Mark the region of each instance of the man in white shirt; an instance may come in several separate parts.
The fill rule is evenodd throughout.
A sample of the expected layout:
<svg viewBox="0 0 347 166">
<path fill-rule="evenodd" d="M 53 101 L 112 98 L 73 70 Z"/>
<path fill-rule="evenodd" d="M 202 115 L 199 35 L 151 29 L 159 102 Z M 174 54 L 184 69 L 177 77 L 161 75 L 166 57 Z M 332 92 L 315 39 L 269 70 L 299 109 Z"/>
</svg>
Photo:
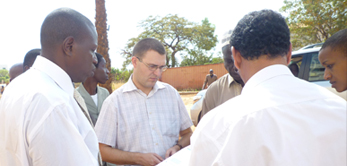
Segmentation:
<svg viewBox="0 0 347 166">
<path fill-rule="evenodd" d="M 22 166 L 33 165 L 98 165 L 98 147 L 96 134 L 78 105 L 73 96 L 74 92 L 73 82 L 83 82 L 87 77 L 92 76 L 95 69 L 94 65 L 97 61 L 95 57 L 95 51 L 97 47 L 97 34 L 94 26 L 91 21 L 78 12 L 68 8 L 60 8 L 50 13 L 45 19 L 41 28 L 41 41 L 42 55 L 37 57 L 32 67 L 24 73 L 11 82 L 1 100 L 0 107 L 0 165 Z"/>
<path fill-rule="evenodd" d="M 322 165 L 346 165 L 346 101 L 322 87 L 297 78 L 293 75 L 287 66 L 291 58 L 290 32 L 284 18 L 278 13 L 268 10 L 264 10 L 249 13 L 240 20 L 233 32 L 230 42 L 233 58 L 245 85 L 240 95 L 228 101 L 206 114 L 199 124 L 191 138 L 191 154 L 190 165 L 209 166 L 239 165 L 248 166 L 255 165 L 259 166 L 298 165 L 313 166 Z"/>
<path fill-rule="evenodd" d="M 104 102 L 98 119 L 95 128 L 99 141 L 100 150 L 103 160 L 110 163 L 125 165 L 156 165 L 182 148 L 190 144 L 191 128 L 192 124 L 187 111 L 179 94 L 173 87 L 168 84 L 157 81 L 161 76 L 162 72 L 166 70 L 166 54 L 164 46 L 158 40 L 150 38 L 146 38 L 138 42 L 135 46 L 133 52 L 133 56 L 131 60 L 134 67 L 134 71 L 128 82 L 111 94 Z"/>
</svg>

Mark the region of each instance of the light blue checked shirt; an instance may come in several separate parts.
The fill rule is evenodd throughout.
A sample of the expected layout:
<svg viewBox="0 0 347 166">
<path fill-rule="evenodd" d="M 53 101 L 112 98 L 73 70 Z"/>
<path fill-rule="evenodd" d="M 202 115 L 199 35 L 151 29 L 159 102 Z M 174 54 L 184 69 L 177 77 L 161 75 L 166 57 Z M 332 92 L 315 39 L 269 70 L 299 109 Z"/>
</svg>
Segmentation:
<svg viewBox="0 0 347 166">
<path fill-rule="evenodd" d="M 147 95 L 137 88 L 130 77 L 127 83 L 115 91 L 105 100 L 101 109 L 100 114 L 95 127 L 99 142 L 105 144 L 109 145 L 120 150 L 131 152 L 152 153 L 156 153 L 162 157 L 165 158 L 166 151 L 177 143 L 179 136 L 179 132 L 188 128 L 193 125 L 183 102 L 177 90 L 168 84 L 157 81 L 151 92 Z"/>
</svg>

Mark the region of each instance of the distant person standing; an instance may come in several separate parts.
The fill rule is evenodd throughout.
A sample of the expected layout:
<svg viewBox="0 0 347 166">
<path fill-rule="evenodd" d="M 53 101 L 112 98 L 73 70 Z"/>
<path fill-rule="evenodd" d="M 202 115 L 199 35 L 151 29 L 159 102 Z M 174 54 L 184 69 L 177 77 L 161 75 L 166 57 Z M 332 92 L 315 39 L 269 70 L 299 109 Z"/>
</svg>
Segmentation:
<svg viewBox="0 0 347 166">
<path fill-rule="evenodd" d="M 109 95 L 109 94 L 108 90 L 102 87 L 98 86 L 99 83 L 104 84 L 109 79 L 108 77 L 109 71 L 106 67 L 106 62 L 102 55 L 96 52 L 96 56 L 99 62 L 95 65 L 96 69 L 93 77 L 88 77 L 83 83 L 82 82 L 76 90 L 80 93 L 84 100 L 88 109 L 89 114 L 91 119 L 93 123 L 94 126 L 100 113 L 101 107 L 104 101 Z"/>
<path fill-rule="evenodd" d="M 3 94 L 4 90 L 5 89 L 3 85 L 2 84 L 1 90 L 1 94 Z"/>
<path fill-rule="evenodd" d="M 213 69 L 210 69 L 210 74 L 207 74 L 203 85 L 202 88 L 203 89 L 205 89 L 206 85 L 208 87 L 209 86 L 215 81 L 217 80 L 217 75 L 213 74 Z"/>
<path fill-rule="evenodd" d="M 37 56 L 41 54 L 41 49 L 33 49 L 29 51 L 28 51 L 25 56 L 23 62 L 23 72 L 27 71 L 34 63 L 35 60 Z"/>
<path fill-rule="evenodd" d="M 14 65 L 10 68 L 9 72 L 10 82 L 12 81 L 18 76 L 23 73 L 23 63 L 18 63 Z"/>
<path fill-rule="evenodd" d="M 321 49 L 319 53 L 319 60 L 321 64 L 325 67 L 324 75 L 324 79 L 329 80 L 332 85 L 332 87 L 336 89 L 336 91 L 341 92 L 342 92 L 347 90 L 347 29 L 344 29 L 339 31 L 326 40 Z"/>
<path fill-rule="evenodd" d="M 42 54 L 37 57 L 32 67 L 7 86 L 0 102 L 0 164 L 5 166 L 9 165 L 13 166 L 20 165 L 30 166 L 59 165 L 69 166 L 76 165 L 98 165 L 98 154 L 99 152 L 97 138 L 93 128 L 86 118 L 74 97 L 74 91 L 73 82 L 81 82 L 85 81 L 87 77 L 93 76 L 97 60 L 95 56 L 95 51 L 97 47 L 97 35 L 95 26 L 89 19 L 77 11 L 67 8 L 61 8 L 55 10 L 49 14 L 42 23 L 40 35 Z"/>
</svg>

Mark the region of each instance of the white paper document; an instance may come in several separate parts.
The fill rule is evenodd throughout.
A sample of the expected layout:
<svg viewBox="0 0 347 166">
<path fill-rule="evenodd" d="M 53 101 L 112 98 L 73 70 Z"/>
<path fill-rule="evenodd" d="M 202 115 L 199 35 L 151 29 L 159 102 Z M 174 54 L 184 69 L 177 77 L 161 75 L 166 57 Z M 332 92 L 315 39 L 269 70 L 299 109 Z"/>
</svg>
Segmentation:
<svg viewBox="0 0 347 166">
<path fill-rule="evenodd" d="M 190 145 L 182 149 L 170 157 L 164 160 L 164 161 L 157 165 L 158 166 L 188 166 L 189 164 L 190 157 L 191 153 L 191 149 Z"/>
</svg>

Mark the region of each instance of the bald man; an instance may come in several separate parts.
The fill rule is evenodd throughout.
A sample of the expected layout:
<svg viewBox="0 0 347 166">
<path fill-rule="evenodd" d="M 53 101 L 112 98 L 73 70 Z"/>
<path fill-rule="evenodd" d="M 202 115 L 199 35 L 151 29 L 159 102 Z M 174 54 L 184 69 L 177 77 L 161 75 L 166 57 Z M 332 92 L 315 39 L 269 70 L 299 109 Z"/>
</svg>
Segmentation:
<svg viewBox="0 0 347 166">
<path fill-rule="evenodd" d="M 43 22 L 41 29 L 41 56 L 37 57 L 32 67 L 24 73 L 8 86 L 0 102 L 0 165 L 9 165 L 13 166 L 20 165 L 98 165 L 98 144 L 96 134 L 74 98 L 74 91 L 73 82 L 81 82 L 85 81 L 87 77 L 93 76 L 96 62 L 95 51 L 97 47 L 97 34 L 94 26 L 90 20 L 78 12 L 67 8 L 61 8 L 50 13 Z"/>
<path fill-rule="evenodd" d="M 9 73 L 10 78 L 10 82 L 18 76 L 23 73 L 23 63 L 18 63 L 14 65 L 10 68 Z"/>
<path fill-rule="evenodd" d="M 37 56 L 40 55 L 41 51 L 41 49 L 33 49 L 29 51 L 28 51 L 25 56 L 23 62 L 23 72 L 27 71 L 33 64 L 36 59 Z"/>
</svg>

